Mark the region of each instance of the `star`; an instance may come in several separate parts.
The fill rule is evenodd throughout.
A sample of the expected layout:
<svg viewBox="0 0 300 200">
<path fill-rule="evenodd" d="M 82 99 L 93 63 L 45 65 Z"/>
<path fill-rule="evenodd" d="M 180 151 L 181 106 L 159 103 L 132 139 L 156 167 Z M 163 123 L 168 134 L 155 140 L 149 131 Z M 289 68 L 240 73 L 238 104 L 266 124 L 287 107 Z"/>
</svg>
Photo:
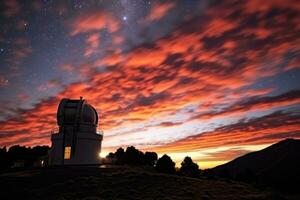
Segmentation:
<svg viewBox="0 0 300 200">
<path fill-rule="evenodd" d="M 4 52 L 4 49 L 2 48 L 0 48 L 0 51 L 3 52 Z"/>
<path fill-rule="evenodd" d="M 123 16 L 123 21 L 127 21 L 127 16 Z"/>
</svg>

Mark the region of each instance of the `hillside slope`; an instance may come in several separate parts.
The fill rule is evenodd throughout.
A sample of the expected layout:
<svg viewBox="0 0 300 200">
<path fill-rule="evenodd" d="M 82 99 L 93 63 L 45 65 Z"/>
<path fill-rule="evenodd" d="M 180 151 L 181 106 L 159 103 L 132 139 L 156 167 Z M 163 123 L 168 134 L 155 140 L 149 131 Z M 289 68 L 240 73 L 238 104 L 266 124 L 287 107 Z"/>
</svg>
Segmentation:
<svg viewBox="0 0 300 200">
<path fill-rule="evenodd" d="M 61 168 L 23 171 L 4 174 L 0 175 L 0 180 L 1 188 L 0 199 L 16 199 L 20 198 L 25 199 L 170 199 L 174 200 L 179 199 L 238 199 L 274 199 L 274 195 L 270 193 L 259 191 L 246 184 L 231 181 L 227 182 L 219 180 L 211 180 L 188 178 L 172 175 L 167 175 L 141 170 L 125 169 L 121 168 L 113 169 L 85 168 L 80 168 Z"/>
<path fill-rule="evenodd" d="M 224 174 L 226 171 L 226 174 L 234 178 L 237 178 L 243 174 L 248 173 L 254 175 L 257 181 L 265 183 L 272 186 L 279 187 L 287 189 L 295 187 L 294 190 L 298 184 L 300 180 L 300 140 L 290 139 L 286 139 L 270 146 L 260 151 L 249 153 L 245 155 L 235 159 L 223 165 L 218 166 L 212 169 L 216 174 Z"/>
</svg>

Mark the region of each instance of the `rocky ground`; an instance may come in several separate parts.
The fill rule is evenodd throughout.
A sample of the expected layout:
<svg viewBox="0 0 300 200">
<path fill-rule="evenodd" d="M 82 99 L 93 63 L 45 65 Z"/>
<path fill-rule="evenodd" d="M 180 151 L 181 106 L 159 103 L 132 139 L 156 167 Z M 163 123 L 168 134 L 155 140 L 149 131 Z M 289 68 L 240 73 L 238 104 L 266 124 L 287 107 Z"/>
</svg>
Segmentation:
<svg viewBox="0 0 300 200">
<path fill-rule="evenodd" d="M 1 190 L 0 199 L 87 199 L 100 199 L 146 199 L 157 199 L 161 200 L 166 199 L 174 200 L 178 199 L 182 200 L 187 199 L 226 199 L 230 200 L 237 199 L 286 199 L 284 195 L 274 192 L 258 189 L 246 184 L 237 182 L 222 180 L 214 180 L 202 178 L 200 179 L 183 177 L 175 175 L 167 175 L 158 173 L 143 169 L 121 168 L 106 168 L 84 167 L 69 167 L 65 168 L 36 169 L 32 170 L 19 170 L 7 172 L 0 174 L 0 178 Z M 293 197 L 289 196 L 289 199 L 295 199 L 298 197 Z"/>
</svg>

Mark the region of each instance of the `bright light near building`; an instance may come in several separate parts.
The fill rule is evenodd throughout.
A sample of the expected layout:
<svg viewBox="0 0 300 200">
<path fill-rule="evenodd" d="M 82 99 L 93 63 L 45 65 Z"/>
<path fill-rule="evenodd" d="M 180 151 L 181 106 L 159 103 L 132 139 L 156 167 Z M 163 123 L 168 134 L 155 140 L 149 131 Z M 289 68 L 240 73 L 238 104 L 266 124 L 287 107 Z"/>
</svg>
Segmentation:
<svg viewBox="0 0 300 200">
<path fill-rule="evenodd" d="M 102 151 L 98 154 L 100 158 L 105 158 L 109 153 L 110 152 Z"/>
</svg>

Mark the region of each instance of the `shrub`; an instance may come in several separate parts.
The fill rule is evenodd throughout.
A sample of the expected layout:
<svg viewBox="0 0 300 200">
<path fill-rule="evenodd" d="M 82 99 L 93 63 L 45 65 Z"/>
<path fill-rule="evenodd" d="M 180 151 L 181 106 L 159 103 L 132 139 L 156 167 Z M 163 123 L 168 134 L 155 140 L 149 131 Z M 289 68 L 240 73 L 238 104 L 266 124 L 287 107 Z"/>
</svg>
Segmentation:
<svg viewBox="0 0 300 200">
<path fill-rule="evenodd" d="M 116 164 L 119 165 L 123 165 L 124 163 L 125 152 L 123 148 L 119 148 L 115 153 Z"/>
<path fill-rule="evenodd" d="M 161 173 L 174 174 L 175 174 L 176 170 L 175 169 L 175 164 L 168 155 L 164 154 L 161 158 L 158 159 L 155 167 L 156 170 Z"/>
<path fill-rule="evenodd" d="M 144 155 L 144 164 L 150 166 L 154 166 L 158 158 L 157 154 L 154 152 L 146 152 Z"/>
<path fill-rule="evenodd" d="M 127 147 L 124 158 L 124 163 L 130 165 L 142 165 L 144 161 L 143 162 L 144 153 L 136 149 L 135 147 L 131 146 L 132 147 Z"/>
<path fill-rule="evenodd" d="M 195 163 L 194 163 L 190 157 L 186 156 L 181 164 L 180 173 L 183 175 L 191 177 L 199 177 L 200 173 L 199 166 Z"/>
</svg>

